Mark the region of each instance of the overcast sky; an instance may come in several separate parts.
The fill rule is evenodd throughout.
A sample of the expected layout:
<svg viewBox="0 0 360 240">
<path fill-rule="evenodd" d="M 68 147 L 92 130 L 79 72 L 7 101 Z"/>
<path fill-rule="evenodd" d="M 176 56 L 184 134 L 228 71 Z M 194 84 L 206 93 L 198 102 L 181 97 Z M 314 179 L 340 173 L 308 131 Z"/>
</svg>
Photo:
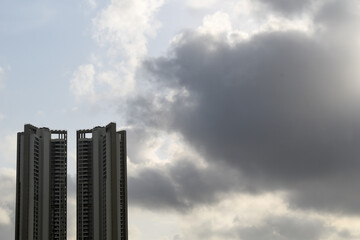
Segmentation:
<svg viewBox="0 0 360 240">
<path fill-rule="evenodd" d="M 116 122 L 119 129 L 128 130 L 129 240 L 360 240 L 360 53 L 360 3 L 356 0 L 80 0 L 48 1 L 44 0 L 22 1 L 2 0 L 0 4 L 0 139 L 0 240 L 14 239 L 14 216 L 16 149 L 16 133 L 22 130 L 25 123 L 68 131 L 68 240 L 75 240 L 76 187 L 75 130 Z"/>
</svg>

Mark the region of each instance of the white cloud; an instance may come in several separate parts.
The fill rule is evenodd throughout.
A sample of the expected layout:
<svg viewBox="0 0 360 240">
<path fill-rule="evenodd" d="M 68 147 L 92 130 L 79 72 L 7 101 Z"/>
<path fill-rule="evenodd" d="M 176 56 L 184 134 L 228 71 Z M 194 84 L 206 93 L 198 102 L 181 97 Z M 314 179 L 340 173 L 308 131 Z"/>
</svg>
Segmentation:
<svg viewBox="0 0 360 240">
<path fill-rule="evenodd" d="M 245 15 L 249 16 L 255 14 L 255 12 L 259 10 L 259 6 L 257 3 L 257 2 L 249 0 L 242 0 L 244 1 L 240 1 L 235 4 L 235 8 L 234 9 L 235 13 L 241 15 Z"/>
<path fill-rule="evenodd" d="M 134 84 L 134 73 L 140 62 L 147 52 L 147 46 L 148 38 L 155 36 L 157 30 L 161 25 L 155 18 L 156 11 L 163 5 L 163 0 L 136 0 L 130 1 L 118 0 L 114 0 L 111 4 L 100 13 L 93 21 L 95 29 L 94 36 L 100 45 L 108 49 L 108 57 L 111 59 L 108 67 L 112 70 L 103 71 L 99 76 L 99 81 L 104 82 L 116 92 L 121 94 L 125 94 L 132 91 Z"/>
<path fill-rule="evenodd" d="M 230 12 L 232 13 L 222 11 L 218 11 L 213 14 L 206 15 L 203 17 L 202 24 L 196 30 L 197 33 L 201 35 L 210 35 L 218 40 L 225 41 L 226 43 L 233 44 L 246 40 L 251 36 L 252 32 L 248 32 L 240 30 L 240 29 L 233 26 L 233 20 L 231 15 L 235 12 Z M 183 38 L 187 36 L 182 32 L 173 37 L 171 41 L 171 46 L 181 45 L 185 39 Z M 209 43 L 208 48 L 210 50 L 215 50 L 213 45 Z M 183 92 L 187 95 L 189 93 Z"/>
<path fill-rule="evenodd" d="M 317 5 L 313 4 L 307 13 L 293 18 L 290 18 L 270 12 L 263 5 L 256 1 L 245 0 L 239 1 L 232 1 L 230 0 L 220 4 L 218 1 L 212 1 L 202 4 L 202 1 L 190 1 L 189 5 L 194 4 L 194 8 L 202 6 L 203 7 L 212 7 L 212 9 L 221 9 L 215 11 L 215 12 L 204 16 L 201 27 L 200 25 L 197 30 L 201 34 L 209 34 L 215 36 L 222 37 L 230 43 L 235 43 L 249 38 L 254 35 L 262 32 L 281 31 L 287 31 L 291 30 L 300 31 L 312 34 L 315 28 L 312 20 L 314 12 L 318 9 Z"/>
<path fill-rule="evenodd" d="M 252 2 L 245 0 L 237 3 L 228 2 L 229 5 L 224 10 L 218 11 L 212 14 L 205 15 L 202 22 L 202 25 L 197 28 L 197 32 L 200 34 L 206 34 L 211 35 L 232 44 L 248 39 L 255 35 L 263 32 L 284 31 L 299 31 L 312 34 L 315 28 L 311 16 L 305 15 L 292 19 L 266 12 L 261 7 L 257 2 Z M 176 44 L 183 38 L 181 33 L 174 37 L 172 43 Z"/>
<path fill-rule="evenodd" d="M 202 26 L 200 26 L 199 31 L 203 33 L 207 33 L 209 34 L 216 35 L 220 33 L 228 32 L 232 31 L 232 26 L 229 15 L 227 13 L 221 12 L 219 11 L 212 15 L 208 15 L 204 17 Z"/>
<path fill-rule="evenodd" d="M 129 228 L 129 237 L 130 235 L 129 239 L 137 240 L 142 238 L 140 238 L 141 236 L 141 231 L 134 225 L 130 225 Z"/>
<path fill-rule="evenodd" d="M 8 168 L 0 168 L 0 229 L 7 232 L 0 232 L 6 236 L 13 234 L 7 231 L 11 231 L 11 226 L 14 221 L 13 216 L 14 218 L 15 196 L 16 174 L 15 170 Z M 2 227 L 6 226 L 6 228 Z"/>
<path fill-rule="evenodd" d="M 6 209 L 4 209 L 0 207 L 0 225 L 7 225 L 11 223 L 11 220 L 9 215 L 9 211 Z"/>
<path fill-rule="evenodd" d="M 0 198 L 1 196 L 0 201 L 3 202 L 12 202 L 15 198 L 15 190 L 16 176 L 16 172 L 14 169 L 6 168 L 0 168 L 0 192 L 1 190 Z"/>
<path fill-rule="evenodd" d="M 198 239 L 194 234 L 197 232 L 196 229 L 205 223 L 211 221 L 211 229 L 215 232 L 220 231 L 223 229 L 229 229 L 233 226 L 235 222 L 240 225 L 259 225 L 263 220 L 265 218 L 271 214 L 280 215 L 287 213 L 287 209 L 286 204 L 283 200 L 281 194 L 272 193 L 274 194 L 262 194 L 257 196 L 253 196 L 245 194 L 235 194 L 224 196 L 224 200 L 212 206 L 203 207 L 196 209 L 190 214 L 187 215 L 182 218 L 182 224 L 183 232 L 187 235 L 187 239 Z M 187 224 L 190 222 L 195 222 L 198 224 Z"/>
<path fill-rule="evenodd" d="M 68 195 L 67 198 L 67 227 L 68 225 L 67 232 L 67 239 L 71 240 L 75 240 L 76 238 L 76 198 Z"/>
<path fill-rule="evenodd" d="M 197 9 L 210 8 L 214 6 L 215 4 L 219 2 L 219 0 L 190 0 L 186 0 L 186 5 L 191 8 Z"/>
<path fill-rule="evenodd" d="M 78 67 L 77 71 L 74 73 L 70 81 L 70 89 L 73 94 L 78 97 L 92 97 L 94 93 L 94 88 L 95 70 L 93 65 L 91 64 L 86 64 Z"/>
<path fill-rule="evenodd" d="M 141 209 L 131 206 L 131 203 L 129 203 L 129 229 L 130 239 L 139 240 L 172 240 L 174 235 L 180 231 L 179 223 L 180 223 L 181 216 L 170 212 L 161 212 L 161 213 L 154 211 Z"/>
<path fill-rule="evenodd" d="M 209 205 L 196 208 L 192 211 L 180 214 L 165 212 L 160 213 L 152 210 L 140 209 L 136 207 L 130 206 L 130 213 L 129 217 L 132 224 L 129 229 L 132 238 L 137 239 L 174 239 L 178 240 L 189 239 L 197 240 L 208 239 L 212 240 L 263 239 L 312 239 L 323 240 L 358 239 L 360 219 L 354 218 L 347 218 L 337 215 L 322 215 L 309 211 L 304 211 L 291 209 L 288 204 L 284 193 L 276 192 L 256 195 L 238 194 L 227 195 L 222 198 L 223 200 L 213 205 Z M 148 219 L 152 219 L 149 223 Z"/>
<path fill-rule="evenodd" d="M 0 164 L 9 163 L 15 163 L 16 157 L 16 137 L 17 137 L 16 133 L 15 133 L 8 135 L 1 139 L 0 142 L 0 154 L 1 158 L 0 160 Z"/>
<path fill-rule="evenodd" d="M 89 64 L 80 66 L 73 76 L 71 83 L 71 91 L 75 96 L 87 99 L 90 95 L 92 100 L 108 99 L 112 99 L 128 95 L 135 90 L 135 72 L 141 61 L 147 53 L 148 38 L 154 37 L 161 24 L 156 19 L 156 14 L 158 10 L 163 4 L 165 0 L 135 0 L 131 1 L 123 0 L 113 0 L 110 4 L 100 11 L 93 20 L 93 37 L 102 48 L 106 50 L 105 56 L 91 54 L 90 58 L 97 68 L 97 74 L 95 75 L 94 67 Z M 82 83 L 86 83 L 84 87 Z"/>
<path fill-rule="evenodd" d="M 76 159 L 77 155 L 76 157 L 76 151 L 75 150 L 71 150 L 69 151 L 68 152 L 68 159 L 69 159 L 71 163 L 76 164 Z"/>
<path fill-rule="evenodd" d="M 101 12 L 94 20 L 95 31 L 94 36 L 102 45 L 109 45 L 110 49 L 110 54 L 115 54 L 115 55 L 123 53 L 128 57 L 131 63 L 138 61 L 137 57 L 142 56 L 146 53 L 147 49 L 146 45 L 147 43 L 147 37 L 153 36 L 160 25 L 155 19 L 154 15 L 158 9 L 163 4 L 163 0 L 136 0 L 132 1 L 114 0 L 108 7 L 101 11 Z"/>
<path fill-rule="evenodd" d="M 358 239 L 360 219 L 345 219 L 341 216 L 333 215 L 320 215 L 313 212 L 290 209 L 285 199 L 287 196 L 282 193 L 267 193 L 257 195 L 237 194 L 233 194 L 229 196 L 224 196 L 222 201 L 214 205 L 201 207 L 181 216 L 174 224 L 180 227 L 180 230 L 174 239 L 191 239 L 198 240 L 202 239 L 221 240 L 250 239 L 323 239 L 329 240 L 350 239 Z M 350 232 L 352 237 L 341 237 L 344 232 Z"/>
<path fill-rule="evenodd" d="M 259 32 L 280 31 L 290 31 L 292 30 L 312 34 L 314 29 L 314 25 L 312 21 L 309 17 L 305 16 L 301 18 L 297 19 L 290 19 L 278 16 L 270 15 L 267 20 L 264 24 L 260 26 L 259 31 Z"/>
</svg>

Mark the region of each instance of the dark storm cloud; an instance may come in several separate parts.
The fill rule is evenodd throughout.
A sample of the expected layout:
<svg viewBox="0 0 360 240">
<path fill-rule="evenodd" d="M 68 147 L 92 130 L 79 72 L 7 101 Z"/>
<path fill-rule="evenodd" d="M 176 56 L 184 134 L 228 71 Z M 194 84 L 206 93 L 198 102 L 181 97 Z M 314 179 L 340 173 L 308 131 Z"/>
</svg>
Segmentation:
<svg viewBox="0 0 360 240">
<path fill-rule="evenodd" d="M 327 4 L 325 4 L 315 16 L 315 20 L 320 23 L 325 23 L 328 25 L 340 25 L 344 26 L 344 23 L 350 24 L 351 26 L 351 22 L 359 17 L 358 12 L 358 7 L 354 6 L 354 1 L 352 0 L 343 0 L 341 1 L 331 1 Z"/>
<path fill-rule="evenodd" d="M 187 207 L 179 198 L 176 192 L 175 186 L 171 179 L 158 170 L 148 169 L 145 171 L 141 171 L 138 177 L 130 176 L 128 177 L 129 195 L 129 202 L 138 205 L 147 207 L 151 209 L 157 208 L 158 209 L 177 209 L 181 210 Z"/>
<path fill-rule="evenodd" d="M 305 10 L 308 6 L 313 0 L 257 0 L 257 1 L 262 3 L 267 6 L 271 9 L 279 13 L 286 15 L 290 15 L 298 13 L 300 13 Z"/>
<path fill-rule="evenodd" d="M 159 91 L 175 93 L 171 98 L 157 95 L 146 95 L 137 99 L 134 103 L 130 115 L 135 117 L 128 122 L 136 122 L 140 118 L 142 126 L 178 133 L 211 164 L 222 165 L 237 170 L 244 180 L 231 185 L 234 192 L 240 189 L 256 191 L 286 190 L 291 193 L 290 198 L 293 205 L 321 210 L 331 210 L 336 205 L 336 211 L 346 211 L 359 214 L 360 190 L 356 183 L 360 180 L 358 173 L 360 169 L 360 134 L 359 101 L 356 91 L 349 86 L 359 80 L 353 73 L 354 57 L 349 55 L 352 45 L 331 44 L 321 34 L 312 36 L 301 32 L 279 32 L 261 33 L 244 42 L 231 46 L 217 39 L 191 32 L 184 33 L 182 40 L 172 48 L 168 56 L 155 59 L 149 59 L 145 64 L 148 76 Z M 207 195 L 214 196 L 219 192 L 230 191 L 223 186 L 218 188 L 207 185 L 196 174 L 192 174 L 193 168 L 178 166 L 182 170 L 175 174 L 174 169 L 169 170 L 165 178 L 157 173 L 148 173 L 133 180 L 133 186 L 149 185 L 150 179 L 158 180 L 158 184 L 148 187 L 158 193 L 160 199 L 163 189 L 168 197 L 164 205 L 187 206 L 202 202 Z M 326 4 L 318 16 L 329 11 Z M 179 182 L 183 191 L 174 190 Z M 159 198 L 152 202 L 161 202 Z M 146 194 L 139 191 L 137 195 Z M 139 195 L 137 199 L 146 197 Z"/>
<path fill-rule="evenodd" d="M 359 215 L 359 208 L 358 204 L 360 197 L 360 187 L 358 183 L 360 179 L 355 173 L 348 173 L 344 172 L 330 175 L 331 176 L 320 177 L 316 179 L 312 179 L 308 181 L 298 182 L 294 189 L 290 190 L 290 202 L 292 206 L 316 210 L 322 210 L 330 212 L 334 212 L 340 214 L 344 214 L 344 213 L 352 215 Z M 354 165 L 355 171 L 358 175 L 359 168 Z"/>
<path fill-rule="evenodd" d="M 233 181 L 239 180 L 235 174 L 228 170 L 226 176 L 223 175 L 223 170 L 220 166 L 216 166 L 212 165 L 205 168 L 199 168 L 189 161 L 181 160 L 169 168 L 169 174 L 176 184 L 181 196 L 186 199 L 187 202 L 194 203 L 198 202 L 201 203 L 211 203 L 218 200 L 216 193 L 229 191 L 232 187 L 231 185 Z"/>
<path fill-rule="evenodd" d="M 223 169 L 219 166 L 215 168 L 214 166 L 205 168 L 200 168 L 192 163 L 188 160 L 178 160 L 175 164 L 170 164 L 162 169 L 144 169 L 135 176 L 129 176 L 128 180 L 129 190 L 129 202 L 140 206 L 154 208 L 158 209 L 175 210 L 182 212 L 186 211 L 195 207 L 199 204 L 210 204 L 218 201 L 222 193 L 232 191 L 233 189 L 232 183 L 238 181 L 238 177 L 234 172 L 228 171 L 227 175 L 223 176 Z"/>
<path fill-rule="evenodd" d="M 348 105 L 345 90 L 341 89 L 341 84 L 347 80 L 338 72 L 340 65 L 315 42 L 300 33 L 273 33 L 256 36 L 249 42 L 231 47 L 204 37 L 194 38 L 175 49 L 175 58 L 154 60 L 147 67 L 159 81 L 170 81 L 170 85 L 186 88 L 190 97 L 180 97 L 171 103 L 168 114 L 169 128 L 179 130 L 196 149 L 203 149 L 208 160 L 223 161 L 252 175 L 262 175 L 282 181 L 295 181 L 306 177 L 315 177 L 341 171 L 349 171 L 360 164 L 355 160 L 359 153 L 358 121 L 347 115 L 358 108 L 346 109 L 357 106 Z M 158 69 L 171 71 L 176 68 L 174 79 L 170 79 Z M 209 47 L 215 47 L 216 50 L 208 51 Z"/>
</svg>

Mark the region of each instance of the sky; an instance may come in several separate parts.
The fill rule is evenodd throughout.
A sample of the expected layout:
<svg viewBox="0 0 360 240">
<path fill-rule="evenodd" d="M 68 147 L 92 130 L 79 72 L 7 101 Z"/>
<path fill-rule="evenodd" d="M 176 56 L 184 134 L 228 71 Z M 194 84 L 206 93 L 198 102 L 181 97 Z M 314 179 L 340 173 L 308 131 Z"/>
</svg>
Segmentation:
<svg viewBox="0 0 360 240">
<path fill-rule="evenodd" d="M 75 240 L 76 226 L 76 130 L 87 129 L 116 122 L 118 129 L 127 129 L 128 140 L 129 240 L 354 240 L 360 238 L 360 71 L 358 65 L 360 58 L 360 2 L 355 0 L 138 0 L 19 1 L 2 0 L 0 4 L 0 136 L 0 240 L 14 239 L 14 213 L 16 166 L 16 133 L 22 131 L 24 124 L 68 130 L 68 240 Z"/>
</svg>

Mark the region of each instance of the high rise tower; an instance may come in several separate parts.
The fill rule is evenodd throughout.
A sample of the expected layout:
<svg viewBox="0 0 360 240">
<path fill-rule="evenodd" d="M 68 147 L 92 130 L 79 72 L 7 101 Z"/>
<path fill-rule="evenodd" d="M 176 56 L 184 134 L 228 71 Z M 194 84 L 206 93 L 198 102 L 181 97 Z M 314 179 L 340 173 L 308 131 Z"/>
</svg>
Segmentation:
<svg viewBox="0 0 360 240">
<path fill-rule="evenodd" d="M 127 211 L 127 171 L 126 160 L 127 156 L 126 149 L 126 132 L 122 131 L 116 132 L 116 123 L 111 123 L 104 127 L 96 127 L 90 130 L 81 130 L 77 131 L 77 239 L 80 240 L 106 240 L 128 240 Z"/>
<path fill-rule="evenodd" d="M 15 240 L 42 240 L 53 239 L 66 240 L 66 223 L 67 207 L 66 203 L 67 195 L 67 131 L 51 130 L 47 128 L 38 128 L 28 124 L 24 126 L 24 132 L 18 133 L 17 138 L 17 164 L 16 187 L 16 211 Z"/>
</svg>

